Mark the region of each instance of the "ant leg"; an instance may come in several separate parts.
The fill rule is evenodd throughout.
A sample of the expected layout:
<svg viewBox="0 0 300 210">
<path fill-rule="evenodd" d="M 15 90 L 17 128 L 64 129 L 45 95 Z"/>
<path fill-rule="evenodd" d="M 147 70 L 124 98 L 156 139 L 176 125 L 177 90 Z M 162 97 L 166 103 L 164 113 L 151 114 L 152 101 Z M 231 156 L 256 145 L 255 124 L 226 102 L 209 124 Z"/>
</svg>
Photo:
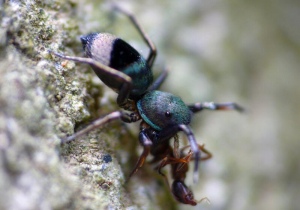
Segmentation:
<svg viewBox="0 0 300 210">
<path fill-rule="evenodd" d="M 168 157 L 167 155 L 166 157 L 162 159 L 160 163 L 157 167 L 158 173 L 163 176 L 166 177 L 164 173 L 161 172 L 163 171 L 161 171 L 163 167 L 164 167 L 169 164 L 171 164 L 170 159 L 169 155 Z"/>
<path fill-rule="evenodd" d="M 159 166 L 156 167 L 156 170 L 157 168 L 159 174 L 162 176 L 163 176 L 165 183 L 168 187 L 170 191 L 171 192 L 172 192 L 171 185 L 169 183 L 168 177 L 163 173 L 162 173 L 161 169 L 167 165 L 168 164 L 170 163 L 168 161 L 170 157 L 168 156 L 166 156 L 166 157 L 162 159 L 159 165 Z"/>
<path fill-rule="evenodd" d="M 193 179 L 195 183 L 198 181 L 198 173 L 199 163 L 201 155 L 201 151 L 198 146 L 197 142 L 191 129 L 188 125 L 182 124 L 178 125 L 172 126 L 166 128 L 161 131 L 160 132 L 158 138 L 159 139 L 162 141 L 166 140 L 172 137 L 179 131 L 180 131 L 184 132 L 187 137 L 188 137 L 189 143 L 195 159 L 194 172 Z"/>
<path fill-rule="evenodd" d="M 192 159 L 193 152 L 190 150 L 188 154 L 182 158 L 181 159 L 176 167 L 176 171 L 177 173 L 181 173 L 183 176 L 183 173 L 185 178 L 185 175 L 188 169 L 188 166 L 187 165 Z"/>
<path fill-rule="evenodd" d="M 175 180 L 172 185 L 171 190 L 172 188 L 172 194 L 174 195 L 175 199 L 181 203 L 188 204 L 194 206 L 198 205 L 197 204 L 197 202 L 194 198 L 193 192 L 186 186 L 184 182 L 179 180 Z"/>
<path fill-rule="evenodd" d="M 210 204 L 210 200 L 206 197 L 201 198 L 198 202 L 197 200 L 197 203 L 203 203 L 201 202 L 206 201 L 207 204 Z"/>
<path fill-rule="evenodd" d="M 188 155 L 182 158 L 176 158 L 168 156 L 161 160 L 161 161 L 158 167 L 157 168 L 157 169 L 159 173 L 160 174 L 164 176 L 165 175 L 161 172 L 162 168 L 169 164 L 171 165 L 174 164 L 185 164 L 189 163 L 192 154 L 188 154 Z M 179 169 L 180 170 L 182 167 L 179 168 Z"/>
<path fill-rule="evenodd" d="M 143 130 L 142 130 L 139 135 L 139 140 L 142 145 L 144 148 L 142 153 L 139 158 L 139 159 L 136 164 L 134 168 L 130 174 L 128 179 L 138 171 L 143 165 L 146 159 L 150 152 L 150 149 L 152 145 L 152 143 L 151 139 L 147 136 Z"/>
<path fill-rule="evenodd" d="M 138 116 L 133 114 L 128 114 L 120 111 L 116 111 L 94 121 L 89 125 L 85 128 L 75 133 L 74 134 L 63 139 L 62 139 L 61 143 L 64 143 L 69 142 L 75 139 L 92 130 L 100 127 L 112 121 L 117 119 L 121 119 L 123 121 L 128 123 L 137 121 L 139 118 Z"/>
<path fill-rule="evenodd" d="M 127 11 L 124 10 L 116 5 L 114 5 L 113 8 L 114 9 L 117 11 L 122 13 L 128 17 L 140 34 L 148 46 L 150 50 L 150 52 L 147 59 L 147 63 L 151 69 L 151 67 L 152 67 L 155 60 L 155 59 L 157 52 L 156 48 L 154 44 L 150 39 L 147 34 L 146 34 L 141 26 L 137 20 L 134 15 L 133 15 Z"/>
<path fill-rule="evenodd" d="M 205 155 L 206 153 L 206 157 L 201 157 L 201 159 L 202 161 L 207 160 L 211 158 L 212 158 L 212 153 L 203 147 L 206 145 L 202 144 L 204 145 L 199 145 L 199 148 Z"/>
<path fill-rule="evenodd" d="M 77 62 L 89 64 L 100 71 L 101 71 L 101 74 L 105 74 L 110 77 L 113 77 L 116 81 L 120 83 L 121 87 L 117 98 L 117 102 L 119 106 L 123 106 L 126 102 L 129 94 L 132 88 L 132 82 L 131 78 L 127 75 L 110 67 L 105 65 L 90 58 L 78 57 L 68 56 L 57 53 L 50 50 L 49 51 L 50 53 L 60 58 Z"/>
<path fill-rule="evenodd" d="M 205 147 L 205 146 L 204 144 L 200 145 L 199 143 L 198 146 L 201 151 L 202 152 L 206 155 L 205 157 L 201 156 L 200 160 L 202 161 L 207 160 L 211 158 L 212 158 L 212 153 L 203 147 Z M 188 145 L 186 146 L 182 148 L 181 147 L 180 154 L 183 154 L 183 151 L 191 147 Z M 191 160 L 194 160 L 194 158 L 191 158 Z"/>
<path fill-rule="evenodd" d="M 160 169 L 168 164 L 178 164 L 177 168 L 176 166 L 176 171 L 178 172 L 184 169 L 182 168 L 191 161 L 195 159 L 196 158 L 192 157 L 193 153 L 191 150 L 185 155 L 183 151 L 188 148 L 190 148 L 190 145 L 189 145 L 182 148 L 181 149 L 179 155 L 180 153 L 180 157 L 174 157 L 176 158 L 170 157 L 169 156 L 167 160 L 166 157 L 161 163 L 159 167 L 159 169 Z M 203 157 L 202 154 L 200 160 L 202 161 L 210 159 L 212 156 L 211 152 L 210 152 L 204 148 L 204 144 L 202 145 L 200 145 L 198 144 L 199 149 L 207 156 Z"/>
<path fill-rule="evenodd" d="M 245 111 L 244 110 L 244 108 L 237 104 L 232 102 L 224 103 L 205 102 L 204 102 L 202 103 L 197 103 L 188 106 L 190 110 L 194 113 L 201 111 L 205 109 L 210 110 L 235 110 L 241 112 Z"/>
<path fill-rule="evenodd" d="M 158 89 L 165 80 L 168 75 L 168 70 L 166 67 L 163 71 L 158 77 L 152 84 L 148 89 L 148 91 L 152 91 Z"/>
</svg>

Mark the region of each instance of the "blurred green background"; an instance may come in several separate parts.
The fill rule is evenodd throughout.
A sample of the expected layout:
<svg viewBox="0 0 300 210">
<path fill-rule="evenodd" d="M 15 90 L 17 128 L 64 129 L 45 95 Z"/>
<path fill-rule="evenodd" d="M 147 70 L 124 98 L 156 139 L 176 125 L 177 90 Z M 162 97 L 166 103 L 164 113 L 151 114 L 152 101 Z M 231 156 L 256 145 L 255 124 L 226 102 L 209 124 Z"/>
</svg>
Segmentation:
<svg viewBox="0 0 300 210">
<path fill-rule="evenodd" d="M 226 209 L 230 210 L 265 209 L 279 210 L 286 209 L 300 209 L 300 164 L 299 155 L 300 143 L 299 139 L 300 107 L 300 28 L 300 1 L 295 0 L 283 1 L 260 0 L 248 1 L 192 0 L 144 1 L 123 1 L 117 3 L 134 13 L 158 48 L 158 55 L 155 67 L 158 73 L 165 65 L 171 69 L 170 74 L 162 89 L 181 96 L 185 102 L 210 101 L 220 102 L 231 101 L 238 102 L 248 110 L 244 115 L 233 112 L 204 112 L 194 117 L 193 128 L 197 139 L 213 153 L 214 157 L 201 165 L 199 184 L 193 184 L 190 178 L 186 182 L 193 190 L 196 198 L 209 197 L 210 205 L 204 202 L 196 207 L 181 205 L 179 209 Z M 99 12 L 99 19 L 84 17 L 93 25 L 83 26 L 87 31 L 97 28 L 110 31 L 125 39 L 146 56 L 149 51 L 127 19 L 119 16 L 113 24 L 105 24 L 104 16 Z M 104 9 L 106 4 L 94 4 L 93 13 Z"/>
</svg>

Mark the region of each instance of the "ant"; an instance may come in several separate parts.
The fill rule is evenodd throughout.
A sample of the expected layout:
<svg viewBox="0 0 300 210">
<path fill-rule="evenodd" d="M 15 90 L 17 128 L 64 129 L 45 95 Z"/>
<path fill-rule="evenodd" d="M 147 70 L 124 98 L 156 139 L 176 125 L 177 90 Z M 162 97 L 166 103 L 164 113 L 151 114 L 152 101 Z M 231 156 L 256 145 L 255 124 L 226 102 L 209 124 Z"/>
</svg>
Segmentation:
<svg viewBox="0 0 300 210">
<path fill-rule="evenodd" d="M 194 198 L 193 192 L 187 187 L 184 181 L 189 168 L 188 165 L 191 160 L 193 160 L 192 155 L 193 157 L 193 153 L 190 149 L 187 155 L 184 154 L 184 150 L 185 150 L 191 146 L 185 146 L 178 152 L 178 144 L 176 147 L 174 144 L 174 151 L 170 150 L 169 155 L 162 159 L 157 168 L 159 173 L 164 177 L 167 184 L 170 188 L 170 190 L 177 201 L 184 204 L 189 204 L 194 206 L 203 201 L 208 199 L 205 197 L 197 201 Z M 171 165 L 171 174 L 173 181 L 172 185 L 170 186 L 166 175 L 161 172 L 162 168 L 169 164 Z M 199 160 L 203 161 L 209 159 L 213 156 L 209 151 L 204 148 L 204 144 L 200 146 L 198 143 L 198 148 L 204 153 L 207 155 Z M 176 138 L 175 140 L 174 142 L 176 142 Z"/>
<path fill-rule="evenodd" d="M 208 102 L 186 105 L 181 98 L 170 93 L 157 90 L 167 77 L 168 71 L 164 70 L 153 83 L 153 77 L 152 68 L 157 52 L 156 47 L 148 37 L 134 16 L 118 7 L 113 8 L 128 17 L 150 49 L 147 59 L 143 58 L 133 47 L 121 39 L 113 35 L 106 33 L 93 33 L 80 37 L 86 57 L 76 57 L 68 56 L 49 50 L 50 53 L 60 58 L 77 62 L 89 64 L 102 82 L 112 89 L 118 94 L 117 99 L 117 105 L 126 111 L 115 111 L 103 117 L 97 119 L 85 128 L 63 139 L 62 143 L 69 142 L 90 131 L 100 127 L 114 120 L 119 119 L 126 123 L 141 121 L 140 125 L 139 142 L 143 147 L 143 151 L 138 160 L 130 176 L 137 172 L 143 165 L 149 153 L 158 155 L 154 151 L 162 145 L 166 145 L 178 132 L 182 132 L 187 136 L 194 160 L 194 182 L 197 182 L 198 176 L 198 167 L 201 157 L 198 145 L 190 126 L 191 119 L 194 113 L 200 112 L 205 109 L 210 110 L 230 110 L 243 111 L 242 107 L 234 103 L 218 103 Z M 163 153 L 168 153 L 166 147 L 165 151 L 160 149 Z M 165 156 L 160 154 L 160 158 Z"/>
</svg>

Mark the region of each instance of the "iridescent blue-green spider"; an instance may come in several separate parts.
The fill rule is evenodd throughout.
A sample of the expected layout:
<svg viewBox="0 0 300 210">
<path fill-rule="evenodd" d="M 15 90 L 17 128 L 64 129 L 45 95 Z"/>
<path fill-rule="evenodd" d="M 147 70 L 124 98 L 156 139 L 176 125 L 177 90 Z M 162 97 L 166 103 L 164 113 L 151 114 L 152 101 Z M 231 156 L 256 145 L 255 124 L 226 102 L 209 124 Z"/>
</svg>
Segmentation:
<svg viewBox="0 0 300 210">
<path fill-rule="evenodd" d="M 198 178 L 198 167 L 200 159 L 200 151 L 196 140 L 190 126 L 191 119 L 193 114 L 205 109 L 212 110 L 233 110 L 242 111 L 241 107 L 234 103 L 215 103 L 211 102 L 197 103 L 190 105 L 186 105 L 181 98 L 170 93 L 157 90 L 167 76 L 167 70 L 163 71 L 159 77 L 153 82 L 152 68 L 157 52 L 155 46 L 145 33 L 133 15 L 119 8 L 115 8 L 119 11 L 128 16 L 139 32 L 144 40 L 150 48 L 150 52 L 147 59 L 144 59 L 136 50 L 123 40 L 113 35 L 106 33 L 93 33 L 86 36 L 82 36 L 81 40 L 86 57 L 76 57 L 66 56 L 55 52 L 49 51 L 53 54 L 63 59 L 89 64 L 100 79 L 109 87 L 118 93 L 117 104 L 126 111 L 115 111 L 107 115 L 92 122 L 89 126 L 62 140 L 63 143 L 71 141 L 84 134 L 90 131 L 114 120 L 119 119 L 127 123 L 140 121 L 139 143 L 143 146 L 143 151 L 135 167 L 130 176 L 136 172 L 143 165 L 146 158 L 150 153 L 154 153 L 156 147 L 161 144 L 165 144 L 179 132 L 182 131 L 187 137 L 195 160 L 194 171 L 194 181 L 196 182 Z M 159 155 L 153 154 L 157 157 Z"/>
</svg>

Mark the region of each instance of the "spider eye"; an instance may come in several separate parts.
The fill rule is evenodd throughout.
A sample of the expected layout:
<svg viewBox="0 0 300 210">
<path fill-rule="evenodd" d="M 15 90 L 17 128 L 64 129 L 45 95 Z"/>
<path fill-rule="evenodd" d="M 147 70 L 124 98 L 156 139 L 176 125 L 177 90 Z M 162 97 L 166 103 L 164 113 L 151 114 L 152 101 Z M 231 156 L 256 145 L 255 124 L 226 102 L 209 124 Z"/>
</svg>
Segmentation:
<svg viewBox="0 0 300 210">
<path fill-rule="evenodd" d="M 166 113 L 165 111 L 165 116 L 167 117 L 171 117 L 171 113 L 167 111 Z"/>
</svg>

